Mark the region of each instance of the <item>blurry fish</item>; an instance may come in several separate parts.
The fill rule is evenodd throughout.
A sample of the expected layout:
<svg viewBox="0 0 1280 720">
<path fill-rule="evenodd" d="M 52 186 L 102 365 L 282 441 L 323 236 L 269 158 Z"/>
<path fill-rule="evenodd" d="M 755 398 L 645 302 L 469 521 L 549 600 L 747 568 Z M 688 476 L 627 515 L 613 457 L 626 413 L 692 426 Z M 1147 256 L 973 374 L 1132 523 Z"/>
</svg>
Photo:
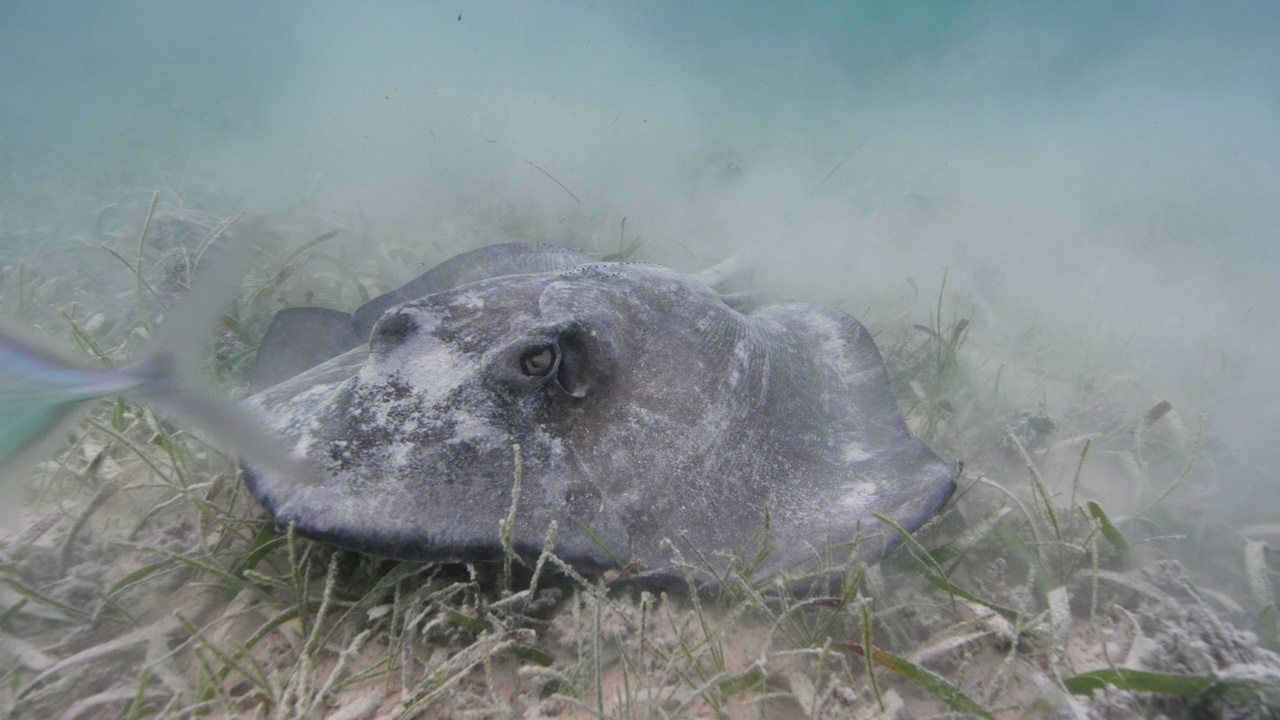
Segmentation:
<svg viewBox="0 0 1280 720">
<path fill-rule="evenodd" d="M 198 426 L 212 443 L 237 454 L 247 464 L 305 479 L 318 477 L 305 461 L 293 455 L 273 439 L 249 411 L 216 392 L 209 382 L 199 377 L 200 357 L 221 315 L 222 300 L 230 296 L 227 289 L 242 264 L 223 262 L 208 282 L 201 283 L 169 316 L 149 347 L 115 368 L 95 369 L 70 360 L 20 330 L 0 328 L 0 476 L 9 476 L 52 452 L 65 438 L 57 431 L 78 418 L 78 412 L 91 400 L 123 394 L 147 403 L 165 415 L 185 425 Z M 0 494 L 0 525 L 9 525 L 17 510 L 12 493 Z"/>
</svg>

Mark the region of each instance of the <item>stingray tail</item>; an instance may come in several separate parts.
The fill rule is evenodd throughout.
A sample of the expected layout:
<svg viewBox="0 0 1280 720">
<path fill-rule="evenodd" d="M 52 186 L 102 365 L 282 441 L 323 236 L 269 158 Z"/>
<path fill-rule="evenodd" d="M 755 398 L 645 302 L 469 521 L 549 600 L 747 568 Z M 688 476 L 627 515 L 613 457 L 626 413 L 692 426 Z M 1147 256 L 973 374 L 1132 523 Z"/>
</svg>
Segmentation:
<svg viewBox="0 0 1280 720">
<path fill-rule="evenodd" d="M 724 289 L 730 283 L 745 276 L 749 269 L 742 261 L 740 256 L 734 255 L 701 272 L 696 273 L 694 277 L 709 286 L 719 291 Z"/>
<path fill-rule="evenodd" d="M 747 279 L 751 269 L 738 255 L 734 255 L 707 269 L 695 274 L 694 277 L 720 293 L 722 301 L 731 307 L 740 310 L 744 309 L 753 302 L 752 293 L 744 291 L 729 290 Z"/>
</svg>

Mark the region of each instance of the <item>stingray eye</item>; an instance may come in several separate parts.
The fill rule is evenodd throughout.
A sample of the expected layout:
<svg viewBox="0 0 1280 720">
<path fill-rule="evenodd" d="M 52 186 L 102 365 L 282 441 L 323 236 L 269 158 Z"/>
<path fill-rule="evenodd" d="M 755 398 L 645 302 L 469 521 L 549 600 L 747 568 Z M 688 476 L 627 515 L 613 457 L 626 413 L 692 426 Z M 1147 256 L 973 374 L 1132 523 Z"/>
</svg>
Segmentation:
<svg viewBox="0 0 1280 720">
<path fill-rule="evenodd" d="M 548 374 L 555 365 L 556 353 L 554 346 L 547 345 L 529 350 L 521 357 L 521 369 L 527 376 L 543 376 Z"/>
</svg>

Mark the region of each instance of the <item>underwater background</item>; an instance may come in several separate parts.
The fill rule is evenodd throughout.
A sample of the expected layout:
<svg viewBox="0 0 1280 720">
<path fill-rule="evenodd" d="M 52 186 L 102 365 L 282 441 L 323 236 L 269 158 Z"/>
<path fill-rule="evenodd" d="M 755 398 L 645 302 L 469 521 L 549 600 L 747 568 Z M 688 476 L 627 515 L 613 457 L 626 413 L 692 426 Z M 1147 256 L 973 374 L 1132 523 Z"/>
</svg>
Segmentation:
<svg viewBox="0 0 1280 720">
<path fill-rule="evenodd" d="M 940 453 L 980 468 L 1002 462 L 983 432 L 1009 432 L 1048 453 L 1077 437 L 1106 441 L 1169 416 L 1166 447 L 1173 476 L 1189 454 L 1198 459 L 1188 501 L 1216 523 L 1280 536 L 1280 379 L 1280 4 L 1272 2 L 473 2 L 9 2 L 0 3 L 0 252 L 7 317 L 65 336 L 54 309 L 73 301 L 103 329 L 132 313 L 133 272 L 99 250 L 134 245 L 153 196 L 172 219 L 241 217 L 239 234 L 288 250 L 333 229 L 343 232 L 321 246 L 327 257 L 276 281 L 256 327 L 277 307 L 314 303 L 351 310 L 362 297 L 322 284 L 339 267 L 360 268 L 362 293 L 387 292 L 455 252 L 507 240 L 543 241 L 696 271 L 737 253 L 756 266 L 754 289 L 762 300 L 785 297 L 836 304 L 878 331 L 905 409 L 942 407 L 957 413 L 912 424 Z M 965 379 L 944 389 L 910 385 L 910 363 L 891 349 L 917 325 L 949 330 L 963 317 Z M 1202 563 L 1239 565 L 1239 545 L 1205 543 L 1194 548 Z M 1054 434 L 1013 432 L 1042 417 Z M 1069 482 L 1080 445 L 1061 471 Z"/>
<path fill-rule="evenodd" d="M 1147 391 L 1176 400 L 1224 379 L 1232 394 L 1207 406 L 1217 436 L 1254 456 L 1238 490 L 1276 473 L 1269 435 L 1277 420 L 1276 276 L 1280 215 L 1280 50 L 1274 40 L 1280 13 L 1273 3 L 752 3 L 326 3 L 10 2 L 0 8 L 0 181 L 4 232 L 46 227 L 51 243 L 103 204 L 158 190 L 218 197 L 203 209 L 347 219 L 357 213 L 382 242 L 427 246 L 442 224 L 492 209 L 547 225 L 527 234 L 548 241 L 615 235 L 622 216 L 657 260 L 672 245 L 706 259 L 747 248 L 767 258 L 772 286 L 793 295 L 817 284 L 849 297 L 859 311 L 909 278 L 933 281 L 948 267 L 951 281 L 993 297 L 980 322 L 999 332 L 1069 333 L 1118 346 L 1110 356 Z M 9 241 L 3 262 L 22 250 Z"/>
</svg>

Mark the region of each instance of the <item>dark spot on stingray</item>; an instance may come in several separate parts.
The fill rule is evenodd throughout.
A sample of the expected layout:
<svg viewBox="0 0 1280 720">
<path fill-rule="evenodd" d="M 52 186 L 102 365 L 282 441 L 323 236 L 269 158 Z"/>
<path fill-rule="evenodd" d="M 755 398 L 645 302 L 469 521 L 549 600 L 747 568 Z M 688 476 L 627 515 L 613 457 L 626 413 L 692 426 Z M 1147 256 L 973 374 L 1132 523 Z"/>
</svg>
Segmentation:
<svg viewBox="0 0 1280 720">
<path fill-rule="evenodd" d="M 419 328 L 417 321 L 408 313 L 400 312 L 391 312 L 386 315 L 375 326 L 370 339 L 371 349 L 375 351 L 392 349 L 405 341 Z"/>
<path fill-rule="evenodd" d="M 775 302 L 744 315 L 742 293 L 719 294 L 735 277 L 729 264 L 691 275 L 644 263 L 600 263 L 582 253 L 557 246 L 506 244 L 459 255 L 350 314 L 297 307 L 273 324 L 262 344 L 272 349 L 253 381 L 260 392 L 246 401 L 329 476 L 314 484 L 246 467 L 248 488 L 281 525 L 295 524 L 301 535 L 366 552 L 415 560 L 485 562 L 503 557 L 497 526 L 510 513 L 515 443 L 522 449 L 522 488 L 512 534 L 513 551 L 528 561 L 538 558 L 551 523 L 559 525 L 554 552 L 582 572 L 598 573 L 615 567 L 613 558 L 643 564 L 642 581 L 655 585 L 682 585 L 671 549 L 724 566 L 727 551 L 747 550 L 769 517 L 772 552 L 758 571 L 810 570 L 825 559 L 841 566 L 855 540 L 863 561 L 874 562 L 900 541 L 896 532 L 873 517 L 879 512 L 913 532 L 938 512 L 954 489 L 954 468 L 908 433 L 874 339 L 858 321 L 837 308 L 795 301 Z M 330 333 L 334 342 L 309 342 L 313 327 Z"/>
</svg>

